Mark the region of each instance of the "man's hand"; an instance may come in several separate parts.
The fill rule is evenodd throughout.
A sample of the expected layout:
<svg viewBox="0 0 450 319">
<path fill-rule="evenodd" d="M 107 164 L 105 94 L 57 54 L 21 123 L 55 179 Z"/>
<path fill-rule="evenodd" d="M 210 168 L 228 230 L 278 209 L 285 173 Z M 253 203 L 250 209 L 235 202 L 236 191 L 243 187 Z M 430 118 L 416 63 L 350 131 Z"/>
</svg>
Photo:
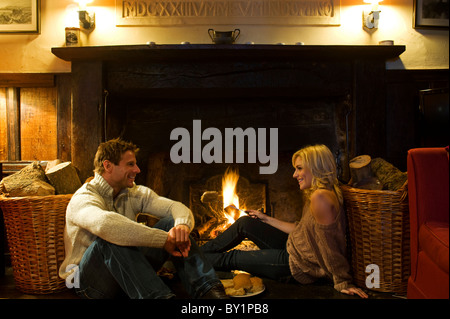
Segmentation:
<svg viewBox="0 0 450 319">
<path fill-rule="evenodd" d="M 189 237 L 190 230 L 188 226 L 184 225 L 178 225 L 169 230 L 168 237 L 164 247 L 165 250 L 174 256 L 181 257 L 187 257 L 189 253 L 191 243 Z"/>
<path fill-rule="evenodd" d="M 190 228 L 188 226 L 184 225 L 177 225 L 176 227 L 172 228 L 174 230 L 175 236 L 176 245 L 179 251 L 183 257 L 187 257 L 189 253 L 191 245 L 190 239 L 189 236 L 190 232 Z"/>
</svg>

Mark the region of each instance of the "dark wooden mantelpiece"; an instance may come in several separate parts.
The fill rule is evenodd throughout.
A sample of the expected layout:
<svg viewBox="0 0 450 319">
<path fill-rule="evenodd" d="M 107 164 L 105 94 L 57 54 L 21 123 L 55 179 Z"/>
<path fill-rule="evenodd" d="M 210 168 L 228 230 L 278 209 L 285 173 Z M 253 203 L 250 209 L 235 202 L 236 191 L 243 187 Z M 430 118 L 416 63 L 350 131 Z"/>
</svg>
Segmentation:
<svg viewBox="0 0 450 319">
<path fill-rule="evenodd" d="M 181 45 L 130 45 L 108 46 L 74 47 L 68 47 L 52 48 L 52 52 L 61 59 L 68 61 L 112 61 L 125 59 L 157 61 L 168 61 L 191 60 L 232 59 L 236 60 L 247 59 L 311 59 L 367 59 L 373 58 L 386 60 L 398 57 L 405 50 L 405 46 L 397 46 L 361 45 L 356 46 L 338 45 L 245 45 L 241 44 L 225 45 L 203 44 L 191 44 Z"/>
<path fill-rule="evenodd" d="M 210 98 L 219 92 L 241 96 L 288 96 L 292 97 L 315 96 L 347 96 L 352 114 L 349 123 L 352 136 L 348 151 L 350 155 L 369 153 L 375 156 L 383 156 L 386 148 L 385 71 L 385 61 L 397 58 L 405 51 L 405 46 L 352 46 L 340 45 L 318 46 L 278 45 L 240 45 L 189 44 L 185 45 L 135 45 L 51 48 L 54 55 L 64 60 L 72 62 L 72 85 L 73 95 L 72 118 L 72 142 L 71 151 L 73 164 L 79 168 L 83 179 L 92 175 L 92 160 L 98 144 L 105 139 L 104 118 L 105 92 L 114 97 L 126 95 L 143 98 L 180 96 L 180 92 L 187 97 L 208 94 Z"/>
</svg>

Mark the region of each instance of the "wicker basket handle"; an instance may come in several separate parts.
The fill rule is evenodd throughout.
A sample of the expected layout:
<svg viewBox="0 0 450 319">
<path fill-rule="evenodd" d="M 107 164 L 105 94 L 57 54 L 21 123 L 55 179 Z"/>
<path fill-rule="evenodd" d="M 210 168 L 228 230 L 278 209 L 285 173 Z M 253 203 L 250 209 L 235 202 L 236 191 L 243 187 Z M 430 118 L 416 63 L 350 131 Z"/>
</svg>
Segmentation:
<svg viewBox="0 0 450 319">
<path fill-rule="evenodd" d="M 406 180 L 404 184 L 399 188 L 398 192 L 401 192 L 402 194 L 400 198 L 400 202 L 401 201 L 403 202 L 406 198 L 407 200 L 408 192 L 408 180 Z"/>
</svg>

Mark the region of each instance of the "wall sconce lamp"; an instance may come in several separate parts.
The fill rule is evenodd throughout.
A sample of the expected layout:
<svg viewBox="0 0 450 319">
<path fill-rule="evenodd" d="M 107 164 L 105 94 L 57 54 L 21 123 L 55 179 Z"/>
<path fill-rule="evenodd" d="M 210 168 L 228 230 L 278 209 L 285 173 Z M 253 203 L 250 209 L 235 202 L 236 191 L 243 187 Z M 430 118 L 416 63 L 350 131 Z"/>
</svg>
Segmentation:
<svg viewBox="0 0 450 319">
<path fill-rule="evenodd" d="M 87 9 L 87 4 L 93 2 L 93 0 L 74 0 L 79 4 L 79 8 L 78 13 L 80 25 L 83 29 L 88 30 L 93 30 L 95 27 L 95 13 L 93 12 L 88 12 Z"/>
<path fill-rule="evenodd" d="M 376 29 L 378 28 L 379 16 L 380 12 L 379 7 L 379 2 L 384 1 L 382 0 L 364 0 L 365 3 L 370 3 L 371 5 L 370 11 L 368 10 L 364 10 L 363 13 L 363 27 L 369 29 Z"/>
</svg>

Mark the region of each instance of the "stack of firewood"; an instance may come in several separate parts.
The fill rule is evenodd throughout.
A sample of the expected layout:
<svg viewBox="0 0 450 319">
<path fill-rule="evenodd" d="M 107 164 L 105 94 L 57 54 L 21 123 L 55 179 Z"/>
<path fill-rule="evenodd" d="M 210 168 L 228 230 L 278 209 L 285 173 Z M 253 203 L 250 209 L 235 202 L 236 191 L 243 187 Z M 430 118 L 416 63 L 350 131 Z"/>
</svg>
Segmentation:
<svg viewBox="0 0 450 319">
<path fill-rule="evenodd" d="M 40 196 L 66 194 L 73 194 L 81 185 L 77 170 L 70 162 L 62 162 L 59 160 L 48 162 L 45 171 L 38 161 L 34 162 L 15 173 L 2 179 L 0 183 L 0 194 L 9 197 L 36 196 Z"/>
<path fill-rule="evenodd" d="M 402 172 L 390 163 L 381 158 L 372 159 L 369 155 L 362 155 L 352 159 L 349 164 L 351 176 L 351 179 L 349 183 L 352 187 L 373 190 L 385 190 L 396 191 L 402 187 L 407 180 L 407 172 Z"/>
</svg>

